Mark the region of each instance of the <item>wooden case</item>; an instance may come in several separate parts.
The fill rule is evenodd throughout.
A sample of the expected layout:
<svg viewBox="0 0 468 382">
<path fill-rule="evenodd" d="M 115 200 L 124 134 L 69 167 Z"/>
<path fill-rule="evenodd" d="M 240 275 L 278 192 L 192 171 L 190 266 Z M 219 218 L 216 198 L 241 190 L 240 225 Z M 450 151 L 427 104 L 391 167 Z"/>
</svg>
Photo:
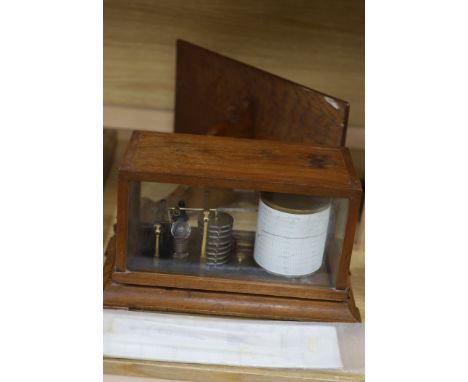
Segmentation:
<svg viewBox="0 0 468 382">
<path fill-rule="evenodd" d="M 342 147 L 330 148 L 273 141 L 185 134 L 167 134 L 147 132 L 134 132 L 119 171 L 118 198 L 118 212 L 116 234 L 108 246 L 104 271 L 104 307 L 184 312 L 292 320 L 308 320 L 353 322 L 360 321 L 359 313 L 355 305 L 349 281 L 349 267 L 361 198 L 360 182 L 354 171 L 348 150 Z M 238 277 L 223 277 L 222 271 L 216 275 L 194 274 L 181 274 L 156 270 L 150 271 L 137 271 L 128 269 L 129 249 L 129 225 L 133 221 L 140 222 L 140 215 L 144 209 L 141 205 L 141 185 L 145 182 L 169 183 L 189 187 L 214 187 L 218 189 L 244 189 L 267 192 L 307 195 L 345 200 L 347 207 L 346 222 L 341 246 L 336 255 L 325 254 L 324 269 L 329 282 L 325 285 L 306 284 L 280 279 L 267 280 Z"/>
</svg>

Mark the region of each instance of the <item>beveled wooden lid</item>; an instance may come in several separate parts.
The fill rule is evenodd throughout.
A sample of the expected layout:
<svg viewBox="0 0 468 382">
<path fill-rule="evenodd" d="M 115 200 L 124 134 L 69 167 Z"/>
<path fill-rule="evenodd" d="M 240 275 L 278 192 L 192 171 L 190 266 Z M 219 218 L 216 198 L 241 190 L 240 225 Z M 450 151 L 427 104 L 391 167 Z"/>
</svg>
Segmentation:
<svg viewBox="0 0 468 382">
<path fill-rule="evenodd" d="M 212 129 L 221 131 L 224 136 L 274 140 L 292 143 L 306 143 L 329 147 L 344 147 L 349 111 L 348 102 L 293 82 L 182 40 L 177 40 L 176 94 L 175 111 L 175 133 L 208 134 Z"/>
<path fill-rule="evenodd" d="M 119 176 L 131 181 L 144 181 L 235 189 L 247 189 L 265 192 L 286 193 L 327 197 L 348 197 L 361 195 L 361 184 L 355 173 L 349 153 L 346 148 L 327 148 L 301 144 L 290 144 L 281 142 L 251 139 L 196 135 L 135 131 L 132 137 L 119 170 Z"/>
</svg>

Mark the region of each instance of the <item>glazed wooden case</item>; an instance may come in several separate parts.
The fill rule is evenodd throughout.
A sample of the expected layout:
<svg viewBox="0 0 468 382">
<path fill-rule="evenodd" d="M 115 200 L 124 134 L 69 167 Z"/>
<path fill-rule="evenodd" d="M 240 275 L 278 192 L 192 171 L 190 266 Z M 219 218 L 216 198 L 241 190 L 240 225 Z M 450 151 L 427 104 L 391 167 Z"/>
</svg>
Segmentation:
<svg viewBox="0 0 468 382">
<path fill-rule="evenodd" d="M 354 303 L 349 282 L 349 268 L 361 198 L 361 187 L 346 148 L 329 148 L 261 140 L 182 134 L 168 134 L 148 132 L 134 132 L 119 171 L 117 224 L 115 237 L 109 244 L 104 274 L 104 306 L 109 307 L 281 319 L 355 322 L 360 320 L 359 313 Z M 335 218 L 329 225 L 326 244 L 320 269 L 309 274 L 297 277 L 269 272 L 237 248 L 233 252 L 233 257 L 227 265 L 209 266 L 198 261 L 201 226 L 193 228 L 189 258 L 178 262 L 170 256 L 155 257 L 154 235 L 151 229 L 155 217 L 150 213 L 161 195 L 152 199 L 150 191 L 161 192 L 171 209 L 181 197 L 189 207 L 203 209 L 230 206 L 251 206 L 247 208 L 231 208 L 234 219 L 234 242 L 238 244 L 245 235 L 252 238 L 255 234 L 256 213 L 248 214 L 264 195 L 294 195 L 327 201 Z M 244 230 L 239 222 L 245 222 L 251 228 Z"/>
</svg>

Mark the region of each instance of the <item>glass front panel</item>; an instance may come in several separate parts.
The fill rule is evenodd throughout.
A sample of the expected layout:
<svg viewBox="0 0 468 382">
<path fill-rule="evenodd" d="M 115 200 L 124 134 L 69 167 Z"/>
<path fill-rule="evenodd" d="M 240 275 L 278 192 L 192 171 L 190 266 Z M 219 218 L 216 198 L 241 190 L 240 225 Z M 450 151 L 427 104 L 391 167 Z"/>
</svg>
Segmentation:
<svg viewBox="0 0 468 382">
<path fill-rule="evenodd" d="M 127 246 L 127 269 L 136 272 L 145 272 L 204 276 L 269 282 L 333 287 L 333 268 L 337 266 L 341 253 L 347 217 L 348 201 L 344 199 L 258 192 L 254 190 L 224 189 L 144 182 L 131 182 L 129 190 L 129 224 Z"/>
</svg>

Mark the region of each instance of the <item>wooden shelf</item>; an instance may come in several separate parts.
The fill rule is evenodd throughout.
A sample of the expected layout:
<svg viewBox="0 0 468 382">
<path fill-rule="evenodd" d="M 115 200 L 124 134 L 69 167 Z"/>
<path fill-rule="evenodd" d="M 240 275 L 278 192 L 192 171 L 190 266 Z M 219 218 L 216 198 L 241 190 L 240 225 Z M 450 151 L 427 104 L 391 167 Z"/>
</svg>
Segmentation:
<svg viewBox="0 0 468 382">
<path fill-rule="evenodd" d="M 343 374 L 328 372 L 324 372 L 290 369 L 268 369 L 245 367 L 237 367 L 195 364 L 133 360 L 104 358 L 104 373 L 139 377 L 162 378 L 170 380 L 174 380 L 200 382 L 208 382 L 212 381 L 221 382 L 232 382 L 236 381 L 249 382 L 287 382 L 298 381 L 331 382 L 351 382 L 364 381 L 364 375 Z"/>
</svg>

